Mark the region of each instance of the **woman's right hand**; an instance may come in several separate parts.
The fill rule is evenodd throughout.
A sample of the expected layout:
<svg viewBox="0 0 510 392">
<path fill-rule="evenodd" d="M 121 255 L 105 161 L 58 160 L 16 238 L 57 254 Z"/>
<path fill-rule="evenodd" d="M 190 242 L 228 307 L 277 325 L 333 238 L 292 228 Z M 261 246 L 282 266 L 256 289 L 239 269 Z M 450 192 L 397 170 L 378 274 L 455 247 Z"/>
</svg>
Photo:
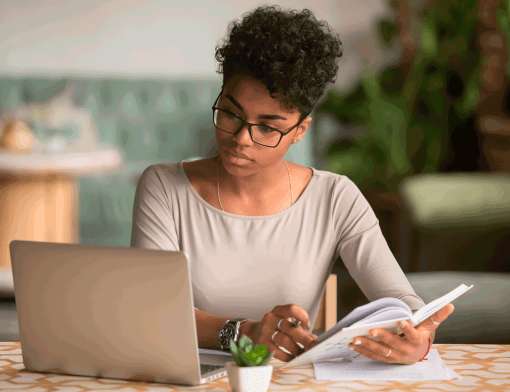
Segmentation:
<svg viewBox="0 0 510 392">
<path fill-rule="evenodd" d="M 299 306 L 295 304 L 288 304 L 286 305 L 278 305 L 270 312 L 265 314 L 260 322 L 251 322 L 247 327 L 246 332 L 242 333 L 250 337 L 254 345 L 267 344 L 268 350 L 274 353 L 274 358 L 287 362 L 318 344 L 313 340 L 318 337 L 305 329 L 310 321 L 307 312 Z M 301 321 L 302 327 L 296 327 L 291 321 L 292 317 L 297 320 Z M 279 332 L 274 335 L 274 341 L 271 336 L 277 331 Z M 286 353 L 282 348 L 286 349 L 290 354 Z M 298 344 L 299 342 L 303 347 L 302 349 Z M 280 322 L 280 328 L 277 327 Z"/>
</svg>

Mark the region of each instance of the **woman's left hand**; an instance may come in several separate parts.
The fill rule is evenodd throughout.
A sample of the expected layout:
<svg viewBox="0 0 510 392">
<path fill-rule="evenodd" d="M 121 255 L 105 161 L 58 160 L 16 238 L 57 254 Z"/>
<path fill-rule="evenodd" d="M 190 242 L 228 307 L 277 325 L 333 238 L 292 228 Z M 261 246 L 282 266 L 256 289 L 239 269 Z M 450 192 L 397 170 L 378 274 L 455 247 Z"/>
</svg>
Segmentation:
<svg viewBox="0 0 510 392">
<path fill-rule="evenodd" d="M 428 338 L 434 335 L 436 330 L 441 322 L 445 321 L 455 308 L 452 304 L 448 304 L 433 315 L 414 327 L 410 323 L 406 321 L 404 327 L 400 326 L 403 336 L 378 328 L 370 329 L 370 337 L 377 337 L 379 342 L 366 336 L 355 337 L 349 347 L 367 357 L 389 363 L 413 364 L 418 361 L 424 356 L 428 349 L 429 343 Z"/>
</svg>

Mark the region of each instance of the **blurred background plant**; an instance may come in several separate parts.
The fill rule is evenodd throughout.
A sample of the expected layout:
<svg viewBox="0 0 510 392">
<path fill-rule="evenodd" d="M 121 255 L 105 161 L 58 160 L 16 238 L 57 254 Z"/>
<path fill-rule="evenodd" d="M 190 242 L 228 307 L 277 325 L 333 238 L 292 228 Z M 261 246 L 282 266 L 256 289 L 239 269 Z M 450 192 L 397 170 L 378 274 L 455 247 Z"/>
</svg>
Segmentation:
<svg viewBox="0 0 510 392">
<path fill-rule="evenodd" d="M 501 0 L 498 2 L 497 15 L 497 20 L 498 26 L 500 30 L 503 34 L 506 39 L 507 48 L 510 53 L 510 0 Z M 507 62 L 507 71 L 510 76 L 510 58 Z"/>
<path fill-rule="evenodd" d="M 379 23 L 380 40 L 388 47 L 400 44 L 403 53 L 399 63 L 388 66 L 380 72 L 362 78 L 352 90 L 345 92 L 330 90 L 317 110 L 317 114 L 326 113 L 333 116 L 344 127 L 360 133 L 357 137 L 337 139 L 328 146 L 325 153 L 325 170 L 346 175 L 362 189 L 373 188 L 395 192 L 401 180 L 409 175 L 439 171 L 448 155 L 451 129 L 466 121 L 474 112 L 480 100 L 480 76 L 482 55 L 477 42 L 478 0 L 430 0 L 420 7 L 416 0 L 390 0 L 391 7 L 395 12 L 395 19 L 384 18 Z M 508 8 L 504 8 L 501 14 L 501 20 L 508 25 Z"/>
</svg>

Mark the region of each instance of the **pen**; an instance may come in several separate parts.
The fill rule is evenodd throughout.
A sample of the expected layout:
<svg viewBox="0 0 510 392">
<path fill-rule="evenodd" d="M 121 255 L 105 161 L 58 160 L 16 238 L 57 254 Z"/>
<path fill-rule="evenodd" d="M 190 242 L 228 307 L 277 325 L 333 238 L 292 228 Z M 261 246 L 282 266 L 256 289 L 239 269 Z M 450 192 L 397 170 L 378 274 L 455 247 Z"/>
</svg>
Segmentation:
<svg viewBox="0 0 510 392">
<path fill-rule="evenodd" d="M 300 320 L 297 320 L 293 318 L 292 324 L 296 327 L 302 326 L 300 325 L 302 324 Z M 297 345 L 302 349 L 304 349 L 304 347 L 301 343 L 297 342 Z"/>
</svg>

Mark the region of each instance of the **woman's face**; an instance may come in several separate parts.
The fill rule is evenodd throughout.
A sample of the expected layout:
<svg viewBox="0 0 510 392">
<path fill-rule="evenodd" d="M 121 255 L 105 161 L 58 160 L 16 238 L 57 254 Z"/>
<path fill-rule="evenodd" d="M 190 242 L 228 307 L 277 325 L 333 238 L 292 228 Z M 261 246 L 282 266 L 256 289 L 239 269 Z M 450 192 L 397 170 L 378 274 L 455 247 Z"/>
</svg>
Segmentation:
<svg viewBox="0 0 510 392">
<path fill-rule="evenodd" d="M 286 132 L 296 125 L 301 117 L 298 108 L 292 114 L 284 110 L 279 100 L 271 97 L 266 86 L 258 80 L 248 76 L 237 75 L 230 78 L 224 86 L 223 91 L 216 105 L 218 108 L 229 111 L 249 123 L 260 124 Z M 300 140 L 308 128 L 311 118 L 307 118 L 297 127 L 283 137 L 277 147 L 272 148 L 257 144 L 250 137 L 248 126 L 244 126 L 237 134 L 231 134 L 216 128 L 216 137 L 222 162 L 225 167 L 231 174 L 244 176 L 254 173 L 266 167 L 281 163 L 283 157 L 292 143 L 293 139 Z"/>
</svg>

